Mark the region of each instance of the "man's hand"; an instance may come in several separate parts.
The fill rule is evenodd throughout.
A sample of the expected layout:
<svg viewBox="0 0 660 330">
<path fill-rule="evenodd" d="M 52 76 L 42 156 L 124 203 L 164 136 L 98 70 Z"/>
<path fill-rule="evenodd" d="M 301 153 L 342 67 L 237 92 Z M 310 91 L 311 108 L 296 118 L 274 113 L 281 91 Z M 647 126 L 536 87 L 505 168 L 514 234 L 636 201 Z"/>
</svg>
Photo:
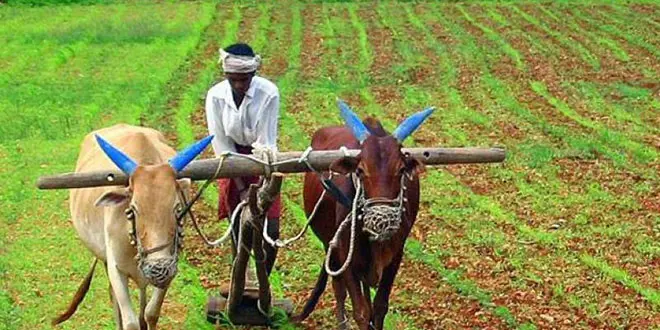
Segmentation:
<svg viewBox="0 0 660 330">
<path fill-rule="evenodd" d="M 246 199 L 248 192 L 248 187 L 241 178 L 236 178 L 235 177 L 234 182 L 239 192 L 239 197 L 241 201 Z"/>
<path fill-rule="evenodd" d="M 243 201 L 247 199 L 248 195 L 248 193 L 249 189 L 246 189 L 240 192 L 240 200 Z"/>
</svg>

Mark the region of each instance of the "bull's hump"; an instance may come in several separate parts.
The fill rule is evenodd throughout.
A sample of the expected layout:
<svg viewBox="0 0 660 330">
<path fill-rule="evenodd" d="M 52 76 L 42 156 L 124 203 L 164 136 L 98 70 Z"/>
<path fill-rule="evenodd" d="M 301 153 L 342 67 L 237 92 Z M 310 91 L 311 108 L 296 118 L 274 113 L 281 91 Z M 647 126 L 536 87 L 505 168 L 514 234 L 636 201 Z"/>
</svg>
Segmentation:
<svg viewBox="0 0 660 330">
<path fill-rule="evenodd" d="M 350 148 L 359 148 L 359 143 L 350 130 L 344 126 L 331 126 L 322 128 L 316 131 L 312 139 L 311 145 L 314 150 L 336 150 L 343 146 Z"/>
</svg>

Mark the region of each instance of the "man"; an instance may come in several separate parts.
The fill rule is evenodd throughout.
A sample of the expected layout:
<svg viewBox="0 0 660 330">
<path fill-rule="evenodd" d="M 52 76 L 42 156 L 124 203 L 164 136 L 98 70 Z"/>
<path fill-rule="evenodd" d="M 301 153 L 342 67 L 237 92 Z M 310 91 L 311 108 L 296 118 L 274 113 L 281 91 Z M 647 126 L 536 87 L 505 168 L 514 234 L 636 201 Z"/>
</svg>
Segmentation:
<svg viewBox="0 0 660 330">
<path fill-rule="evenodd" d="M 220 59 L 226 79 L 212 87 L 208 92 L 206 99 L 206 112 L 208 128 L 211 134 L 215 136 L 212 146 L 217 157 L 226 150 L 244 154 L 251 154 L 253 147 L 264 148 L 277 152 L 277 135 L 279 108 L 279 90 L 271 81 L 256 75 L 261 59 L 248 44 L 237 43 L 220 50 Z M 228 218 L 246 194 L 249 185 L 259 181 L 259 177 L 243 177 L 239 178 L 219 180 L 219 219 Z M 279 238 L 279 220 L 281 209 L 281 203 L 279 195 L 267 213 L 269 235 L 274 238 Z M 278 250 L 268 245 L 266 249 L 266 268 L 269 275 L 273 267 Z M 235 257 L 237 242 L 233 242 L 233 252 Z M 238 233 L 238 222 L 234 227 L 234 232 Z"/>
</svg>

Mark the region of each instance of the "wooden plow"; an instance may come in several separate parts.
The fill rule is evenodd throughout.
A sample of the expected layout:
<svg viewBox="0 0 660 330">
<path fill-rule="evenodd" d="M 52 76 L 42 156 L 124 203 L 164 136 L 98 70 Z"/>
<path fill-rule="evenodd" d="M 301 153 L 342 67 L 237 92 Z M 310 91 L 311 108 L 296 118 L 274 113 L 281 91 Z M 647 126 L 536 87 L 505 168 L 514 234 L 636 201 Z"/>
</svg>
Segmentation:
<svg viewBox="0 0 660 330">
<path fill-rule="evenodd" d="M 183 170 L 178 173 L 179 178 L 189 178 L 193 180 L 213 180 L 217 178 L 227 178 L 247 176 L 264 176 L 260 185 L 250 185 L 245 205 L 237 216 L 239 228 L 235 257 L 233 261 L 230 285 L 223 295 L 209 298 L 207 306 L 207 319 L 212 323 L 229 320 L 234 324 L 269 325 L 273 307 L 278 307 L 290 315 L 293 309 L 291 301 L 286 299 L 272 301 L 270 287 L 263 254 L 264 241 L 261 233 L 264 225 L 266 212 L 280 191 L 284 173 L 299 173 L 311 171 L 327 171 L 333 161 L 346 157 L 357 157 L 360 151 L 344 149 L 329 151 L 284 152 L 275 155 L 276 162 L 265 162 L 254 155 L 229 155 L 219 158 L 193 161 Z M 503 162 L 505 158 L 505 150 L 501 148 L 405 148 L 401 151 L 417 158 L 426 165 L 435 165 Z M 128 177 L 120 171 L 111 170 L 106 171 L 83 173 L 69 173 L 38 178 L 37 186 L 40 189 L 69 189 L 119 185 L 127 185 Z M 246 287 L 245 278 L 249 260 L 250 252 L 254 252 L 258 288 Z"/>
<path fill-rule="evenodd" d="M 261 185 L 251 185 L 248 190 L 246 205 L 241 211 L 239 219 L 239 228 L 231 274 L 229 289 L 220 289 L 220 296 L 213 296 L 209 298 L 207 305 L 207 320 L 212 323 L 219 323 L 228 320 L 237 325 L 270 325 L 272 312 L 272 307 L 280 308 L 289 316 L 293 310 L 293 303 L 287 299 L 272 300 L 268 275 L 266 270 L 264 250 L 265 244 L 262 235 L 263 228 L 265 224 L 265 214 L 279 193 L 284 175 L 280 173 L 273 173 L 268 180 L 263 179 Z M 253 253 L 258 285 L 257 287 L 246 287 L 246 277 L 251 252 Z"/>
</svg>

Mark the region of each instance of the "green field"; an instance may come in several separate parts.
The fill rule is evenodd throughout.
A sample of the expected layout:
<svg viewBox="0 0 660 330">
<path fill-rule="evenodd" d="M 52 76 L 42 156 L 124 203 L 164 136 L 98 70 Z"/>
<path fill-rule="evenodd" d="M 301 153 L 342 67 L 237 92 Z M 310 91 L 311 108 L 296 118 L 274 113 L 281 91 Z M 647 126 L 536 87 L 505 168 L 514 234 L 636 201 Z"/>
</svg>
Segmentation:
<svg viewBox="0 0 660 330">
<path fill-rule="evenodd" d="M 343 97 L 361 116 L 374 115 L 390 130 L 408 114 L 431 105 L 438 109 L 407 144 L 419 146 L 506 146 L 508 161 L 494 165 L 456 165 L 428 170 L 422 180 L 422 204 L 391 299 L 387 329 L 660 329 L 660 2 L 511 2 L 335 3 L 280 1 L 267 3 L 237 2 L 128 3 L 42 7 L 0 5 L 0 212 L 0 329 L 47 329 L 53 316 L 64 310 L 92 261 L 69 223 L 67 191 L 38 191 L 33 184 L 40 175 L 72 171 L 83 136 L 94 129 L 120 122 L 153 126 L 165 132 L 173 146 L 182 146 L 207 133 L 203 107 L 206 90 L 223 77 L 217 64 L 217 49 L 239 40 L 250 43 L 265 58 L 261 74 L 278 83 L 282 97 L 280 150 L 304 150 L 312 133 L 319 127 L 341 123 L 334 101 Z M 184 264 L 167 297 L 160 324 L 163 329 L 214 329 L 202 315 L 207 295 L 229 278 L 229 248 L 208 249 L 188 230 Z M 299 307 L 311 291 L 324 255 L 318 241 L 310 234 L 280 254 L 272 279 L 275 296 L 291 297 Z M 105 273 L 98 270 L 86 301 L 63 329 L 115 329 Z M 285 182 L 283 236 L 292 237 L 304 223 L 301 176 L 291 175 Z M 334 326 L 332 289 L 328 289 L 315 313 L 299 329 L 327 329 Z M 219 235 L 225 227 L 214 218 L 217 198 L 211 190 L 196 208 L 210 236 Z"/>
</svg>

